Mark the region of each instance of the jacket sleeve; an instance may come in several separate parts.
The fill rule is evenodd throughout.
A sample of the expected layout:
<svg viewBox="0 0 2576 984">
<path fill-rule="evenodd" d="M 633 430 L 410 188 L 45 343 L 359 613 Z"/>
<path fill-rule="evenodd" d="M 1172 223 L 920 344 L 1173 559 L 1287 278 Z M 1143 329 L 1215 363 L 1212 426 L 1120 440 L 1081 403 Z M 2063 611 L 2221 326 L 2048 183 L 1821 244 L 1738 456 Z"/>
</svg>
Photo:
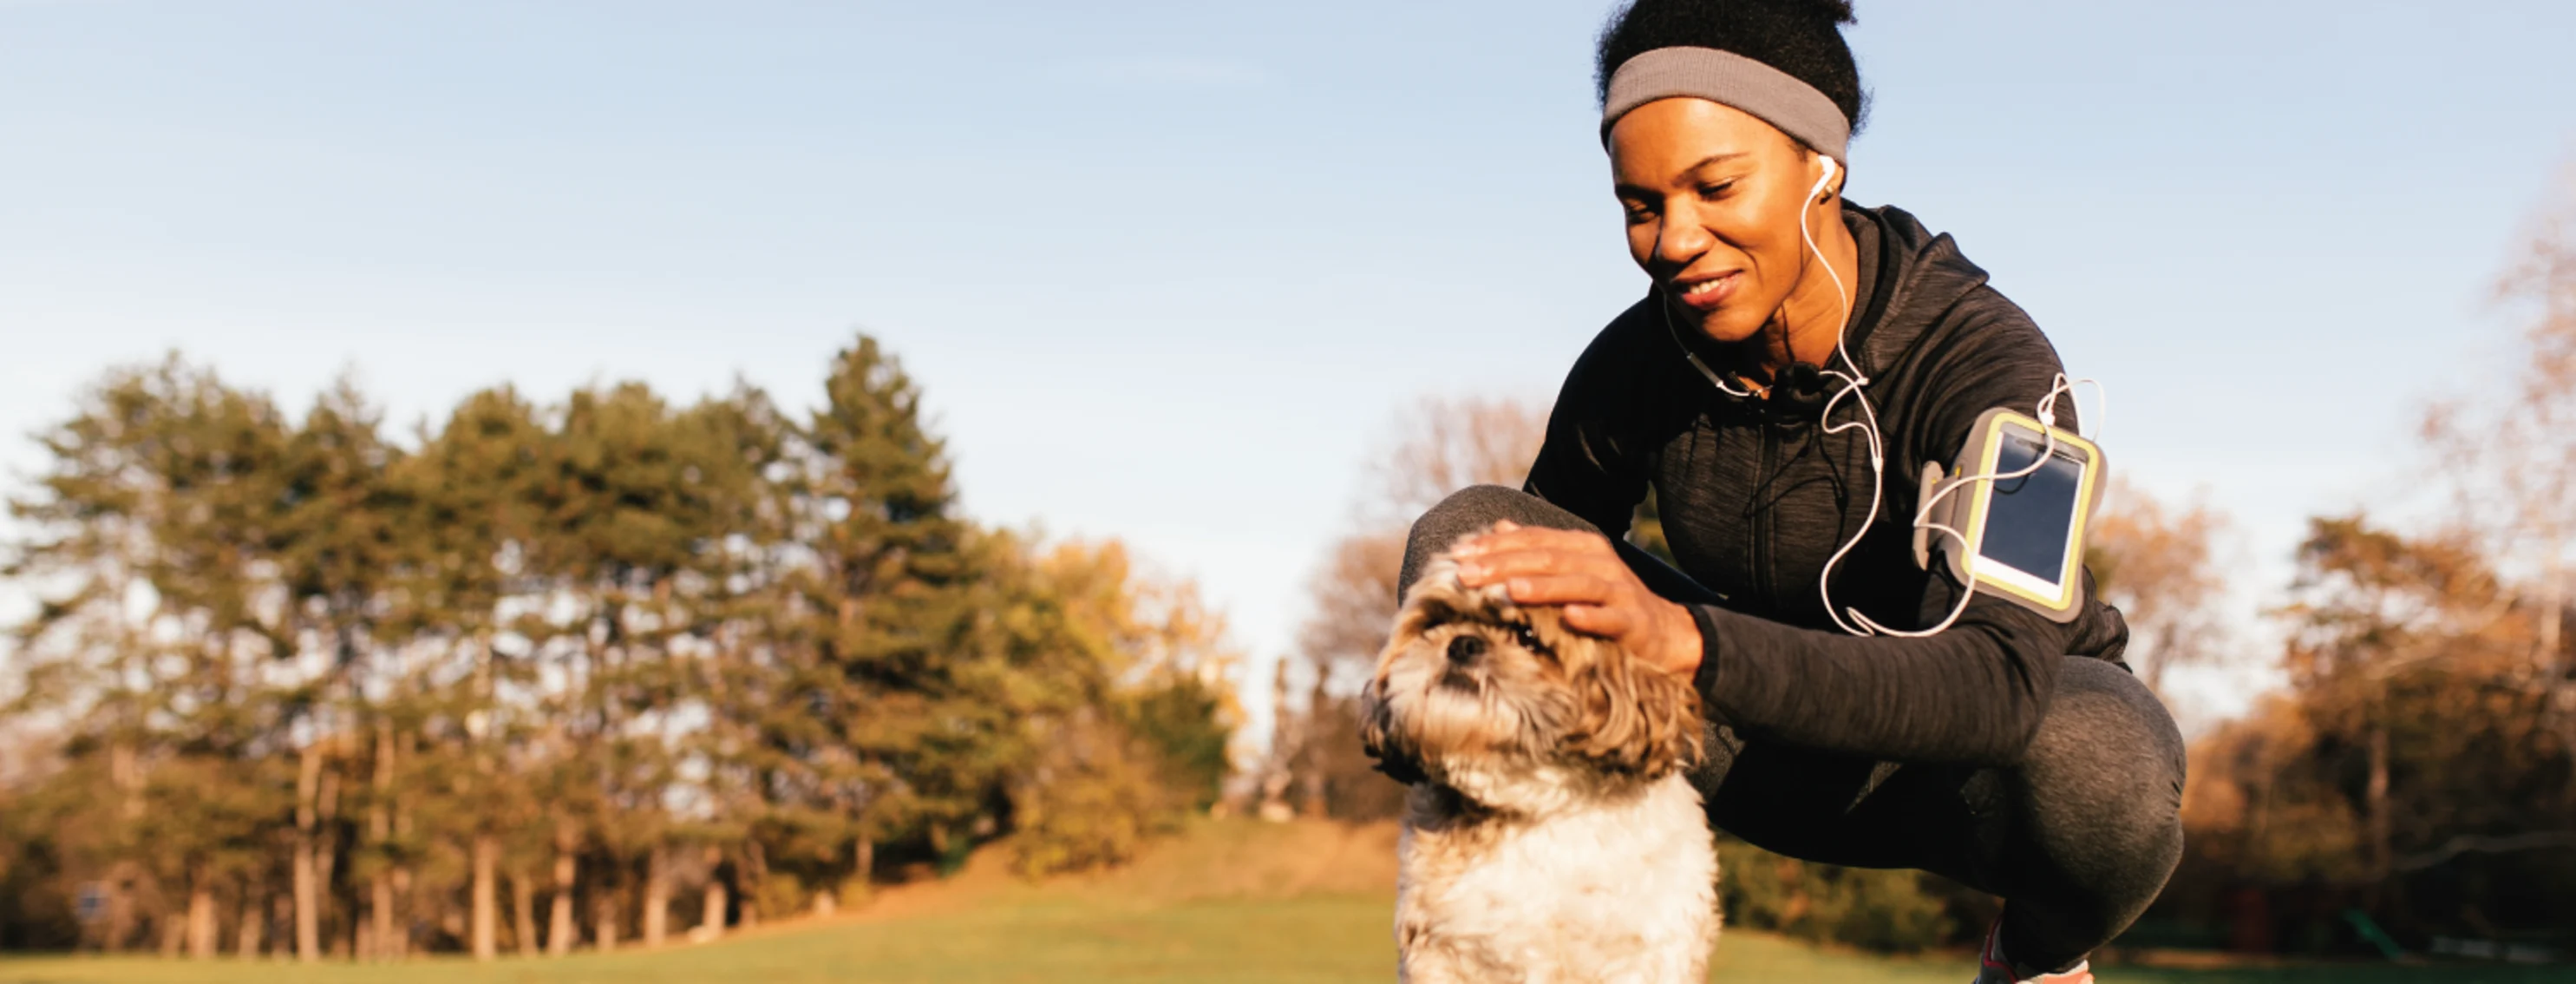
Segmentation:
<svg viewBox="0 0 2576 984">
<path fill-rule="evenodd" d="M 1708 604 L 1689 605 L 1703 640 L 1703 657 L 1694 681 L 1713 719 L 1730 725 L 1740 734 L 1878 759 L 2004 765 L 2018 760 L 2047 708 L 2064 647 L 2065 628 L 2009 603 L 1978 596 L 1958 622 L 1937 635 L 1922 638 L 1866 637 L 1795 627 Z"/>
<path fill-rule="evenodd" d="M 1551 412 L 1543 442 L 1525 480 L 1524 490 L 1589 522 L 1616 543 L 1622 543 L 1647 488 L 1646 436 L 1642 434 L 1640 396 L 1634 388 L 1639 374 L 1632 328 L 1642 301 L 1597 334 L 1569 372 Z"/>
<path fill-rule="evenodd" d="M 2060 624 L 2006 601 L 1977 594 L 1950 628 L 1930 637 L 1856 637 L 1833 631 L 1797 627 L 1711 605 L 1691 606 L 1705 646 L 1695 681 L 1713 718 L 1749 735 L 1873 758 L 1921 762 L 2007 764 L 2018 760 L 2049 706 L 2059 665 L 2079 637 L 2118 628 L 2118 614 L 2090 612 L 2074 625 Z M 2030 413 L 2059 373 L 2057 356 L 2026 316 L 1998 295 L 1986 292 L 1985 301 L 1952 327 L 1954 343 L 1927 347 L 1941 353 L 1907 408 L 1916 455 L 1891 457 L 1889 481 L 1913 481 L 1895 474 L 1897 458 L 1950 461 L 1959 452 L 1977 415 L 1999 405 Z M 1960 586 L 1943 574 L 1927 577 L 1919 624 L 1936 625 L 1957 605 Z M 2074 427 L 2073 400 L 2058 398 L 2059 426 Z M 1892 521 L 1909 522 L 1910 510 Z"/>
</svg>

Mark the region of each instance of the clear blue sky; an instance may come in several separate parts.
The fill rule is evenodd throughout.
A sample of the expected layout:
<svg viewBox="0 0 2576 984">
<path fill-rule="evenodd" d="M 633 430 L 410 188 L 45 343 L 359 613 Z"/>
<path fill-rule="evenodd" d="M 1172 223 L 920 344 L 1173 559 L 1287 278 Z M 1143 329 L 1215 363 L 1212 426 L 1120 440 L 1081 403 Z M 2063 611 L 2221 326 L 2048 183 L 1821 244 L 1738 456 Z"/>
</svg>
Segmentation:
<svg viewBox="0 0 2576 984">
<path fill-rule="evenodd" d="M 862 327 L 890 342 L 928 389 L 972 511 L 987 520 L 1128 539 L 1165 567 L 1202 578 L 1259 657 L 1288 648 L 1304 579 L 1344 520 L 1362 463 L 1396 408 L 1421 392 L 1549 394 L 1576 351 L 1644 286 L 1626 259 L 1595 128 L 1589 47 L 1606 3 L 484 3 L 0 0 L 0 467 L 34 468 L 26 433 L 60 417 L 100 369 L 176 348 L 296 404 L 350 366 L 406 425 L 502 380 L 549 398 L 581 382 L 639 378 L 683 399 L 745 377 L 797 405 L 811 400 L 827 355 Z M 1851 155 L 1855 201 L 1898 204 L 1947 232 L 2049 331 L 2072 369 L 2110 385 L 2109 444 L 2123 473 L 2167 495 L 2201 488 L 2245 523 L 2245 597 L 2274 588 L 2303 516 L 2370 500 L 2405 473 L 2414 412 L 2425 396 L 2465 386 L 2509 330 L 2484 299 L 2525 214 L 2576 148 L 2576 3 L 1863 3 L 1854 41 L 1874 110 Z"/>
</svg>

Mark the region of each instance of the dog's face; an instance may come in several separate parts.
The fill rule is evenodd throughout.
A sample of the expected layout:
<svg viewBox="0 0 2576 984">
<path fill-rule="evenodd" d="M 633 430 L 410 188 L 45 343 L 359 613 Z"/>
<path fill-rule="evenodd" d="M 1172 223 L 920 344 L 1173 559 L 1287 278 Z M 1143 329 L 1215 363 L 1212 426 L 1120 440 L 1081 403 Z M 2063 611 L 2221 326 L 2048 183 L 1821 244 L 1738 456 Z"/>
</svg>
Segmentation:
<svg viewBox="0 0 2576 984">
<path fill-rule="evenodd" d="M 1698 697 L 1686 682 L 1635 660 L 1614 643 L 1565 629 L 1556 606 L 1514 606 L 1498 585 L 1471 592 L 1459 583 L 1455 563 L 1445 555 L 1432 561 L 1404 599 L 1392 636 L 1363 695 L 1363 739 L 1391 776 L 1409 782 L 1427 779 L 1464 790 L 1463 780 L 1521 772 L 1568 773 L 1613 781 L 1657 779 L 1698 759 L 1702 730 Z"/>
</svg>

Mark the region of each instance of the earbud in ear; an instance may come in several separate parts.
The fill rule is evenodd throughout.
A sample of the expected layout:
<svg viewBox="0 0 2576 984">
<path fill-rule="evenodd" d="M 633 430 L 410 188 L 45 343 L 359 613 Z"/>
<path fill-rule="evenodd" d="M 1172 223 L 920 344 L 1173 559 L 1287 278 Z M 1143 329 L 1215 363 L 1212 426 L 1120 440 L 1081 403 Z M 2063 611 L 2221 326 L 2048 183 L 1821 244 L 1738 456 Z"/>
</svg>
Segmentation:
<svg viewBox="0 0 2576 984">
<path fill-rule="evenodd" d="M 1817 182 L 1810 192 L 1811 197 L 1821 197 L 1825 193 L 1837 170 L 1837 164 L 1833 158 L 1819 154 L 1817 158 L 1822 166 L 1822 172 Z"/>
</svg>

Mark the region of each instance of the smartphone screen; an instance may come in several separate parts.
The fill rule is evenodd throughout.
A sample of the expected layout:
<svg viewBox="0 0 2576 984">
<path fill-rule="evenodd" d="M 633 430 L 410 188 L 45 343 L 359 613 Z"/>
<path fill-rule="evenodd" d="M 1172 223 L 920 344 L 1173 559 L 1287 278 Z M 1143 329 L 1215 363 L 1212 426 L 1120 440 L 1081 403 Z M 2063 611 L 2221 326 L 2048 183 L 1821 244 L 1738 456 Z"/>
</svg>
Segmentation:
<svg viewBox="0 0 2576 984">
<path fill-rule="evenodd" d="M 2083 462 L 2061 447 L 2029 475 L 1993 481 L 1979 553 L 1984 560 L 2000 563 L 2053 587 L 2060 587 L 2081 485 Z M 2009 475 L 2029 468 L 2043 450 L 2043 441 L 2007 429 L 1999 452 L 1995 473 Z"/>
</svg>

